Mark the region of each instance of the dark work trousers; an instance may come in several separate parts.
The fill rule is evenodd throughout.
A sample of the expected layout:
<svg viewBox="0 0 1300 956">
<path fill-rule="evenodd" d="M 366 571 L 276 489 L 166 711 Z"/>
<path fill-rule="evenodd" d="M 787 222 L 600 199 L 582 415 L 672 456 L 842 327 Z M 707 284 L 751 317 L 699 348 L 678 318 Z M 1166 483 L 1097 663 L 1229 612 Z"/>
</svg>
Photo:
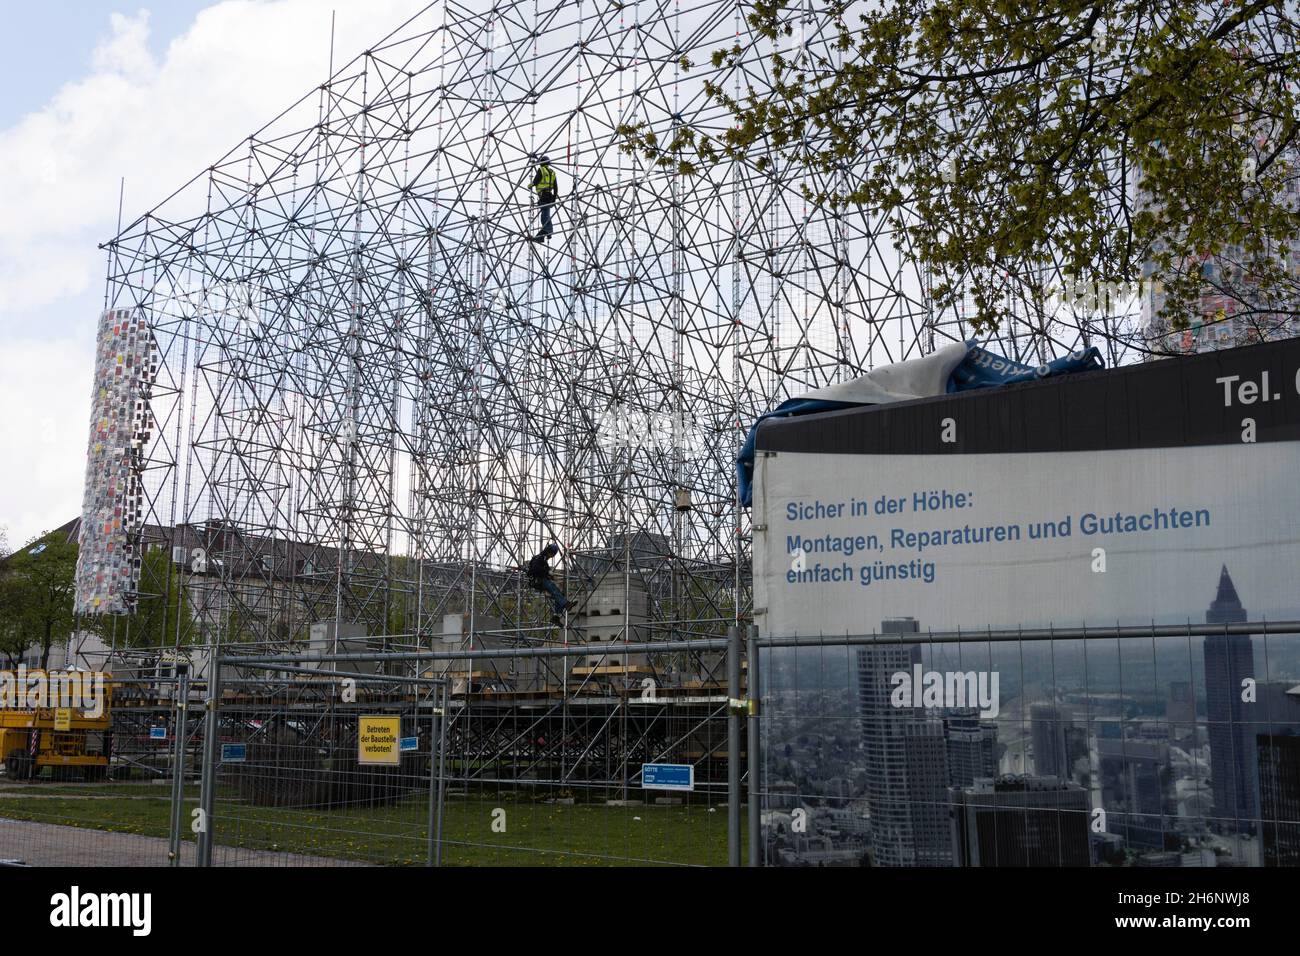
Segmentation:
<svg viewBox="0 0 1300 956">
<path fill-rule="evenodd" d="M 563 593 L 556 583 L 553 580 L 547 579 L 543 583 L 543 587 L 551 599 L 555 613 L 560 614 L 564 611 L 568 604 L 567 600 Z"/>
<path fill-rule="evenodd" d="M 555 202 L 554 198 L 549 200 L 539 200 L 539 206 L 541 225 L 541 231 L 539 235 L 542 237 L 548 237 L 553 234 L 552 211 Z"/>
</svg>

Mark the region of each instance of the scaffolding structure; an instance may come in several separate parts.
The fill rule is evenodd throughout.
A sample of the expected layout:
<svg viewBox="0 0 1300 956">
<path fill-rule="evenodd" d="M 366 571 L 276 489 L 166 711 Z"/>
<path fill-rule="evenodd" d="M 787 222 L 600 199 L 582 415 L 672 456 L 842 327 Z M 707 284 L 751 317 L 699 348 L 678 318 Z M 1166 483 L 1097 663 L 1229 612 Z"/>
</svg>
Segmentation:
<svg viewBox="0 0 1300 956">
<path fill-rule="evenodd" d="M 571 597 L 622 575 L 626 594 L 645 592 L 646 619 L 624 629 L 623 641 L 716 637 L 750 617 L 749 518 L 735 500 L 734 456 L 753 418 L 786 398 L 971 336 L 960 312 L 937 314 L 927 296 L 927 279 L 888 224 L 890 210 L 829 211 L 805 200 L 806 171 L 732 161 L 694 173 L 652 166 L 621 149 L 620 125 L 645 123 L 667 142 L 676 126 L 721 130 L 730 120 L 704 93 L 705 78 L 736 90 L 763 83 L 778 43 L 751 34 L 743 5 L 721 0 L 515 0 L 478 11 L 453 0 L 430 5 L 108 242 L 106 307 L 142 316 L 156 343 L 158 367 L 149 384 L 150 439 L 137 458 L 143 494 L 137 627 L 177 645 L 246 643 L 291 648 L 309 641 L 313 624 L 387 645 L 434 647 L 454 619 L 467 644 L 568 642 L 519 570 L 549 540 L 560 543 Z M 1111 363 L 1125 361 L 1136 318 L 1056 311 L 1008 323 L 993 348 L 1034 363 L 1092 344 L 1102 345 Z M 561 176 L 554 240 L 530 243 L 537 213 L 529 183 L 544 153 Z M 709 69 L 711 52 L 739 44 L 747 53 L 736 67 Z M 880 161 L 884 145 L 867 139 L 859 163 Z"/>
</svg>

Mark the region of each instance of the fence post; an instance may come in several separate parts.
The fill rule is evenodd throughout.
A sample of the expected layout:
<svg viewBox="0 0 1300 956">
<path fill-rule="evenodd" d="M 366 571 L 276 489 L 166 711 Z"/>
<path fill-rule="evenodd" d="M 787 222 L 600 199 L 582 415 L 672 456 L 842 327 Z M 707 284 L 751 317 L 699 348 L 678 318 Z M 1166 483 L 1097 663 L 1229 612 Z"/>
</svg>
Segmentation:
<svg viewBox="0 0 1300 956">
<path fill-rule="evenodd" d="M 198 835 L 196 862 L 199 867 L 210 867 L 214 834 L 214 809 L 218 755 L 220 688 L 220 658 L 218 649 L 214 647 L 210 657 L 210 671 L 208 679 L 208 694 L 200 794 L 201 817 L 203 826 Z"/>
<path fill-rule="evenodd" d="M 761 753 L 759 720 L 760 704 L 759 651 L 757 643 L 758 629 L 752 624 L 748 630 L 746 651 L 748 692 L 747 744 L 749 850 L 748 867 L 761 867 Z"/>
<path fill-rule="evenodd" d="M 738 626 L 730 626 L 728 630 L 727 662 L 728 670 L 728 866 L 735 867 L 741 866 L 740 819 L 740 759 L 741 709 L 744 703 L 741 699 L 740 658 L 740 631 Z"/>
<path fill-rule="evenodd" d="M 182 810 L 184 793 L 185 751 L 188 732 L 187 721 L 187 711 L 189 687 L 189 672 L 187 663 L 177 662 L 175 669 L 176 716 L 175 720 L 173 753 L 170 833 L 168 858 L 170 866 L 174 867 L 180 864 Z"/>
<path fill-rule="evenodd" d="M 443 842 L 443 822 L 445 798 L 445 763 L 447 730 L 450 702 L 450 685 L 445 681 L 442 687 L 442 712 L 439 724 L 440 730 L 438 754 L 438 789 L 436 835 L 435 848 L 436 852 L 435 865 L 441 867 Z"/>
<path fill-rule="evenodd" d="M 440 687 L 432 711 L 432 720 L 430 740 L 429 797 L 427 820 L 427 867 L 440 866 L 441 862 L 441 740 L 443 717 L 443 688 Z"/>
</svg>

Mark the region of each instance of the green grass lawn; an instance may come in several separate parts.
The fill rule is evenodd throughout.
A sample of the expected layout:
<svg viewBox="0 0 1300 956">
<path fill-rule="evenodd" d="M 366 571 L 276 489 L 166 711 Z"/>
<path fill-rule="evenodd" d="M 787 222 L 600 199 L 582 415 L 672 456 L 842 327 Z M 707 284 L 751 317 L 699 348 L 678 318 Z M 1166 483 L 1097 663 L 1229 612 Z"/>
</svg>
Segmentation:
<svg viewBox="0 0 1300 956">
<path fill-rule="evenodd" d="M 577 866 L 670 864 L 726 865 L 726 810 L 702 805 L 609 807 L 602 804 L 557 805 L 513 800 L 506 791 L 499 798 L 493 795 L 447 796 L 443 819 L 444 865 Z M 268 808 L 239 803 L 232 792 L 222 794 L 215 809 L 218 845 L 308 854 L 389 865 L 424 865 L 427 845 L 427 798 L 417 794 L 393 805 L 332 810 Z M 8 790 L 0 792 L 0 816 L 4 817 L 165 838 L 168 834 L 170 802 L 166 787 L 125 785 L 68 793 L 68 788 L 30 788 L 46 798 L 28 801 Z M 185 838 L 194 839 L 188 828 L 189 812 L 196 804 L 194 787 L 187 787 Z"/>
</svg>

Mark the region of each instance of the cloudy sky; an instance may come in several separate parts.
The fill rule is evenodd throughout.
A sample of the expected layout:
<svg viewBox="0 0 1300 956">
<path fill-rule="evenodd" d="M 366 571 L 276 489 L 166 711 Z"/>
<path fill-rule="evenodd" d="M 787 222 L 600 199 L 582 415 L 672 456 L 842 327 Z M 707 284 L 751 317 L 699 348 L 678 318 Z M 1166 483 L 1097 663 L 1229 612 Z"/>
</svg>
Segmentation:
<svg viewBox="0 0 1300 956">
<path fill-rule="evenodd" d="M 0 524 L 14 547 L 80 512 L 95 326 L 103 305 L 105 257 L 96 247 L 115 233 L 122 180 L 126 221 L 145 212 L 326 78 L 329 64 L 331 13 L 336 13 L 335 63 L 344 63 L 426 6 L 431 0 L 160 0 L 144 5 L 127 0 L 0 0 L 0 234 L 0 451 Z"/>
</svg>

